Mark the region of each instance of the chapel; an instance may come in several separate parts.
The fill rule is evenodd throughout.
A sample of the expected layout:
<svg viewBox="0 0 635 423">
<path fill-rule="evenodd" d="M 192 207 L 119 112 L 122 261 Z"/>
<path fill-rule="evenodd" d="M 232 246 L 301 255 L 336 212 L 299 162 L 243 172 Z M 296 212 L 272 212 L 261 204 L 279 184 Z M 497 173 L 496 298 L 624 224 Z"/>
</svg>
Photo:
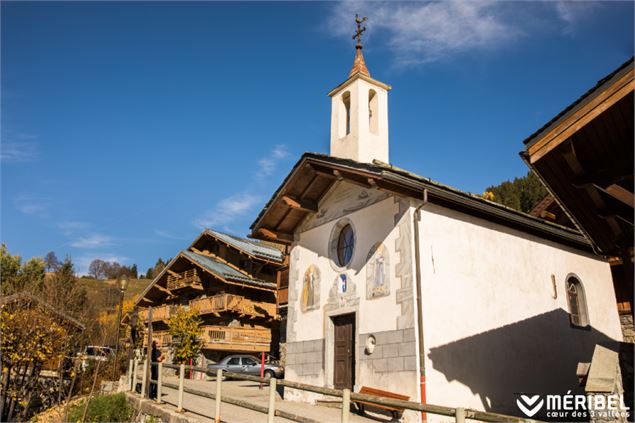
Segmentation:
<svg viewBox="0 0 635 423">
<path fill-rule="evenodd" d="M 328 93 L 331 100 L 330 154 L 304 153 L 251 225 L 251 237 L 285 244 L 289 252 L 285 379 L 322 386 L 355 390 L 367 386 L 407 395 L 413 401 L 519 415 L 516 400 L 519 394 L 583 393 L 576 374 L 578 363 L 590 363 L 596 345 L 610 345 L 623 340 L 609 262 L 594 253 L 591 243 L 577 229 L 529 215 L 404 170 L 389 161 L 389 85 L 375 78 L 364 60 L 359 23 L 353 66 L 345 80 Z M 320 395 L 287 389 L 284 397 L 309 402 L 320 400 Z M 405 412 L 405 421 L 420 421 L 421 414 Z M 429 422 L 441 417 L 427 416 Z"/>
</svg>

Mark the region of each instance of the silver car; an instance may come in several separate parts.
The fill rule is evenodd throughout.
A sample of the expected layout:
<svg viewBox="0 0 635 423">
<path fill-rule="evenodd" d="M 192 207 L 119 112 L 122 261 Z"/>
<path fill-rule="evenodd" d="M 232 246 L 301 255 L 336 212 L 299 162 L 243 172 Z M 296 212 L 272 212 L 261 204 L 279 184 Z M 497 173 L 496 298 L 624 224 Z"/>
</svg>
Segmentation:
<svg viewBox="0 0 635 423">
<path fill-rule="evenodd" d="M 261 372 L 261 363 L 256 357 L 249 355 L 232 355 L 225 357 L 217 364 L 208 364 L 207 369 L 208 376 L 215 376 L 218 369 L 221 369 L 225 372 L 241 373 L 256 376 L 260 376 Z M 275 363 L 265 363 L 264 368 L 264 376 L 267 380 L 272 377 L 281 378 L 284 373 L 283 367 Z"/>
</svg>

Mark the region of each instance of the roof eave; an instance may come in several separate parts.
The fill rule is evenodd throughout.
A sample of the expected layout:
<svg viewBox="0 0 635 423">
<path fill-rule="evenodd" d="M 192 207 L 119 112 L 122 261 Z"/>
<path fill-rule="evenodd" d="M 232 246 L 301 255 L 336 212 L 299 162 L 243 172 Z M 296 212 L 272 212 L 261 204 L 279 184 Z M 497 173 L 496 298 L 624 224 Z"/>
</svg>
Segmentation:
<svg viewBox="0 0 635 423">
<path fill-rule="evenodd" d="M 378 86 L 389 92 L 392 88 L 391 86 L 368 76 L 360 72 L 357 72 L 351 76 L 346 80 L 337 86 L 328 93 L 327 96 L 331 97 L 335 95 L 345 87 L 357 79 L 361 79 L 365 81 Z"/>
</svg>

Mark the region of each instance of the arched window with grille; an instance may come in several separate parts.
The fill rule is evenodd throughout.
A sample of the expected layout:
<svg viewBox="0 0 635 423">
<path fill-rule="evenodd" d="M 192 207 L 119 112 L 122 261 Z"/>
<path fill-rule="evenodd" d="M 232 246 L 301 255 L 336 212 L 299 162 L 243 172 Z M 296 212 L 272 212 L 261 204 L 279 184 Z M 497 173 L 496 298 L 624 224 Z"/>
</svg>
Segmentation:
<svg viewBox="0 0 635 423">
<path fill-rule="evenodd" d="M 579 278 L 573 275 L 569 275 L 566 280 L 566 288 L 570 317 L 570 321 L 573 326 L 586 327 L 590 325 L 586 298 L 583 286 Z"/>
</svg>

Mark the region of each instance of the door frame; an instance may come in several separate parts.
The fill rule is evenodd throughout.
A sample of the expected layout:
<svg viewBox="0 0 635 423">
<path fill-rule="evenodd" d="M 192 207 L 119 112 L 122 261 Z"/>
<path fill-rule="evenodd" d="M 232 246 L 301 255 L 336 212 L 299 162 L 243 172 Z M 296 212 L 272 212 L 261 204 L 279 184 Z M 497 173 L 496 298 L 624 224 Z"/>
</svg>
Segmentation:
<svg viewBox="0 0 635 423">
<path fill-rule="evenodd" d="M 325 385 L 330 388 L 334 388 L 334 347 L 335 325 L 332 318 L 335 317 L 348 314 L 354 314 L 354 329 L 353 336 L 354 344 L 353 358 L 354 362 L 352 367 L 354 380 L 353 389 L 355 391 L 359 390 L 358 379 L 359 381 L 359 354 L 360 350 L 359 341 L 359 309 L 356 305 L 355 307 L 343 307 L 338 309 L 325 312 L 324 324 L 325 336 L 324 360 L 325 366 Z"/>
</svg>

